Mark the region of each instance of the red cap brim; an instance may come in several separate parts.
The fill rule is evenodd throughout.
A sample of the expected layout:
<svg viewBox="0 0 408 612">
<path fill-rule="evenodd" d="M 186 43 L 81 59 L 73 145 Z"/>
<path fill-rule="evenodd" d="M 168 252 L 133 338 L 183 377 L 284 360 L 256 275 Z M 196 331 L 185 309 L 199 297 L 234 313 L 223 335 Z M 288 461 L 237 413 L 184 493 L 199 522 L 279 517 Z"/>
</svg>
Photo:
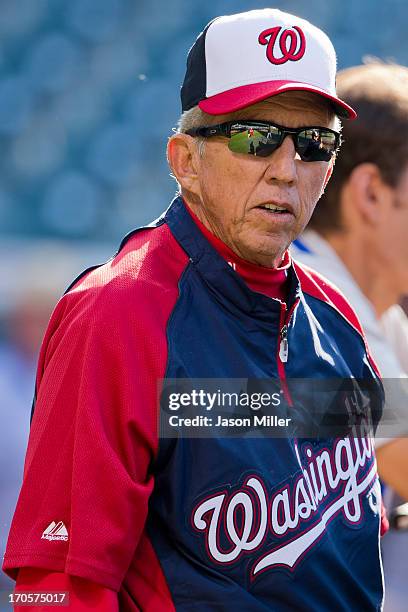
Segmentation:
<svg viewBox="0 0 408 612">
<path fill-rule="evenodd" d="M 337 115 L 343 118 L 351 119 L 355 119 L 357 115 L 353 108 L 338 98 L 329 94 L 328 92 L 318 87 L 305 83 L 281 80 L 264 82 L 241 86 L 212 96 L 199 102 L 198 106 L 204 112 L 211 115 L 221 115 L 231 113 L 251 105 L 278 94 L 289 91 L 306 91 L 318 94 L 331 101 Z"/>
</svg>

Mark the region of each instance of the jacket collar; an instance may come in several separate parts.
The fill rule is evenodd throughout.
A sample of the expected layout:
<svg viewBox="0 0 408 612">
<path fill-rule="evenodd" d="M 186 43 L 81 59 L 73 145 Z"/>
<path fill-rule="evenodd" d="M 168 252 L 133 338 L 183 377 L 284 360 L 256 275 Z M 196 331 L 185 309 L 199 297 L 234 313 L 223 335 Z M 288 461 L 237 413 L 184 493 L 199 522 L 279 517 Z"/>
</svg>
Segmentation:
<svg viewBox="0 0 408 612">
<path fill-rule="evenodd" d="M 164 215 L 164 221 L 168 226 L 177 241 L 189 257 L 191 263 L 210 288 L 212 292 L 216 294 L 222 299 L 226 299 L 241 310 L 263 319 L 275 318 L 277 313 L 281 312 L 281 303 L 278 299 L 274 299 L 250 289 L 237 273 L 233 269 L 218 253 L 208 241 L 196 225 L 186 209 L 181 197 L 177 195 Z M 291 308 L 299 296 L 301 291 L 299 281 L 292 264 L 288 270 L 288 292 L 287 307 Z"/>
</svg>

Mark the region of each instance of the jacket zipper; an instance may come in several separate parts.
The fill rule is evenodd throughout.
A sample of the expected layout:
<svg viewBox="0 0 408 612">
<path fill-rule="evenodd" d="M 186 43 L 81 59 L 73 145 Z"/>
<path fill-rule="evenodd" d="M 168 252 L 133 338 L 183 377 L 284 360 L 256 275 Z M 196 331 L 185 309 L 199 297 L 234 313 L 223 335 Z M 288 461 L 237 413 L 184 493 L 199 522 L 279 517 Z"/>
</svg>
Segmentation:
<svg viewBox="0 0 408 612">
<path fill-rule="evenodd" d="M 285 398 L 290 406 L 293 406 L 293 402 L 291 396 L 287 383 L 285 368 L 285 364 L 287 363 L 289 354 L 288 335 L 288 327 L 293 313 L 300 299 L 297 299 L 292 306 L 286 316 L 287 307 L 286 303 L 281 303 L 280 323 L 279 340 L 277 354 L 278 373 L 282 388 Z"/>
<path fill-rule="evenodd" d="M 288 329 L 286 324 L 284 324 L 280 331 L 280 337 L 279 356 L 282 363 L 286 363 L 288 358 L 288 346 L 287 333 Z"/>
</svg>

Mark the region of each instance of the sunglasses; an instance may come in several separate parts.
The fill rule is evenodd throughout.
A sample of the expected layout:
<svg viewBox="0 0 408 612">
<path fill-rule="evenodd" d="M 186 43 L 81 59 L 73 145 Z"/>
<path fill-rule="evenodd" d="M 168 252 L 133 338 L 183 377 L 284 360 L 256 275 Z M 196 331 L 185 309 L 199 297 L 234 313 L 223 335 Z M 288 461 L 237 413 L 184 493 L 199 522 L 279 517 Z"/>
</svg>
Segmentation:
<svg viewBox="0 0 408 612">
<path fill-rule="evenodd" d="M 233 152 L 265 157 L 270 155 L 281 146 L 285 137 L 289 134 L 293 139 L 295 149 L 302 161 L 308 162 L 319 161 L 329 162 L 341 145 L 341 137 L 339 133 L 325 127 L 304 127 L 292 129 L 268 122 L 260 121 L 235 121 L 208 127 L 195 128 L 187 131 L 188 135 L 195 136 L 208 137 L 221 135 L 229 138 L 228 148 Z"/>
</svg>

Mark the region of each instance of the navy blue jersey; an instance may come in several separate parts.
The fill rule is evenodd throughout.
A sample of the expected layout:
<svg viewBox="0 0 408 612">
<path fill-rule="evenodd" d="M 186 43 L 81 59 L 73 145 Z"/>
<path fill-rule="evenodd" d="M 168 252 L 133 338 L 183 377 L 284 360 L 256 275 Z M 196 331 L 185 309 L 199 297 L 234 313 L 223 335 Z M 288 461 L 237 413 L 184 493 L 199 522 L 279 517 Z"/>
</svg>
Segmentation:
<svg viewBox="0 0 408 612">
<path fill-rule="evenodd" d="M 355 315 L 343 297 L 320 277 L 294 262 L 288 270 L 288 298 L 286 303 L 252 291 L 206 240 L 179 198 L 175 200 L 163 217 L 151 226 L 128 235 L 113 260 L 86 273 L 75 282 L 56 308 L 41 352 L 35 407 L 23 485 L 12 526 L 4 567 L 11 576 L 21 566 L 43 567 L 75 574 L 118 590 L 122 610 L 176 610 L 309 611 L 380 610 L 383 594 L 379 541 L 381 497 L 371 436 L 326 438 L 223 436 L 158 438 L 158 379 L 278 379 L 291 409 L 290 379 L 364 379 L 381 386 Z M 86 507 L 81 486 L 71 488 L 65 499 L 55 497 L 52 479 L 91 484 L 92 517 L 84 530 L 79 512 Z M 62 521 L 68 533 L 65 540 L 40 539 L 50 521 Z M 59 446 L 47 451 L 46 443 L 54 422 L 58 422 Z M 57 354 L 69 350 L 71 366 L 61 367 Z M 25 553 L 21 555 L 23 531 Z"/>
</svg>

